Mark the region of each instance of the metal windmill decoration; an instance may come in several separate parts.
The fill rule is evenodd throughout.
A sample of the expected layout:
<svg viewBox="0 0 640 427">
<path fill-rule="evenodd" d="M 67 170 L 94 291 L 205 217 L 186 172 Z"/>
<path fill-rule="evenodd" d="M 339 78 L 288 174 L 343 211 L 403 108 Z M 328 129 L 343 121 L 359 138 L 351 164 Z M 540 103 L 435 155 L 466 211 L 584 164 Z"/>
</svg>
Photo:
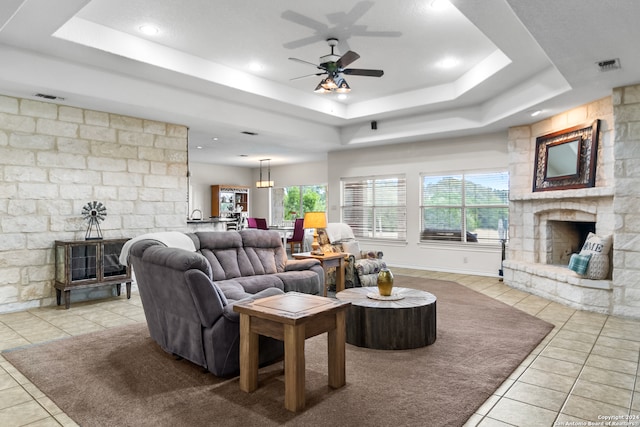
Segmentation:
<svg viewBox="0 0 640 427">
<path fill-rule="evenodd" d="M 88 223 L 88 227 L 85 236 L 85 240 L 101 239 L 103 238 L 99 223 L 104 220 L 107 214 L 106 207 L 101 202 L 93 201 L 88 203 L 83 207 L 82 212 L 83 217 Z M 95 230 L 96 236 L 91 236 Z"/>
</svg>

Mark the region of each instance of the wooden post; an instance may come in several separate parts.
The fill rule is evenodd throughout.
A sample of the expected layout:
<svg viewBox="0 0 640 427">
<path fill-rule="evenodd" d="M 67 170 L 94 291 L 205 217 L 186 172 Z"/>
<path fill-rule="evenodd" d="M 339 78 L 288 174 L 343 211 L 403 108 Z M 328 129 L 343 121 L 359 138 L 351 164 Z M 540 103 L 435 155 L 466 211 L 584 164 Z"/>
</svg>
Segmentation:
<svg viewBox="0 0 640 427">
<path fill-rule="evenodd" d="M 295 412 L 304 408 L 305 404 L 305 357 L 304 353 L 305 333 L 305 323 L 297 325 L 284 324 L 285 368 L 285 408 L 290 411 Z"/>
<path fill-rule="evenodd" d="M 256 390 L 258 385 L 259 343 L 259 336 L 251 331 L 251 319 L 250 315 L 241 313 L 240 316 L 240 376 L 239 385 L 241 390 L 247 392 L 252 392 Z"/>
</svg>

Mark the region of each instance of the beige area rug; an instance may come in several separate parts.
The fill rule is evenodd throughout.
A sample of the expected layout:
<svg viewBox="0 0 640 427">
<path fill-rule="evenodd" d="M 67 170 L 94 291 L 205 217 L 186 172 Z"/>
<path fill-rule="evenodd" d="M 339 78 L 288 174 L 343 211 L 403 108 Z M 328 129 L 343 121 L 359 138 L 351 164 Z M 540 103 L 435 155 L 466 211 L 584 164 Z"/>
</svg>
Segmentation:
<svg viewBox="0 0 640 427">
<path fill-rule="evenodd" d="M 277 426 L 461 426 L 553 328 L 550 324 L 453 282 L 396 276 L 396 285 L 426 290 L 437 296 L 437 340 L 433 345 L 419 349 L 398 351 L 373 350 L 347 345 L 346 356 L 347 385 L 334 391 L 327 386 L 327 354 L 326 333 L 306 341 L 306 408 L 300 413 L 287 412 L 283 407 L 284 383 L 282 362 L 260 369 L 259 390 L 250 394 L 239 391 L 238 378 L 222 380 L 183 360 L 178 361 L 164 352 L 150 339 L 145 325 L 134 325 L 57 341 L 7 352 L 2 354 L 66 413 L 82 426 Z"/>
</svg>

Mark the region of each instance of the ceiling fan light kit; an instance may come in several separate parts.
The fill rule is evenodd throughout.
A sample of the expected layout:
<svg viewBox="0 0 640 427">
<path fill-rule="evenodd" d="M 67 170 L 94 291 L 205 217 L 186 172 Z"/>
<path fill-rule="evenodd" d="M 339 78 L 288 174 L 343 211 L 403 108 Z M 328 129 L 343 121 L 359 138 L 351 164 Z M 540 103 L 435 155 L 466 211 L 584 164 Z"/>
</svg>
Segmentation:
<svg viewBox="0 0 640 427">
<path fill-rule="evenodd" d="M 351 88 L 341 74 L 345 74 L 357 76 L 376 77 L 382 77 L 384 73 L 383 70 L 363 69 L 356 69 L 344 68 L 361 57 L 356 52 L 350 51 L 341 56 L 334 53 L 334 48 L 338 43 L 338 39 L 330 38 L 326 40 L 331 49 L 331 53 L 327 55 L 320 57 L 320 63 L 319 65 L 296 58 L 288 58 L 291 60 L 312 65 L 323 72 L 295 78 L 291 80 L 299 79 L 303 77 L 327 75 L 327 77 L 321 80 L 314 90 L 315 93 L 330 93 L 334 92 L 342 94 L 350 93 Z"/>
</svg>

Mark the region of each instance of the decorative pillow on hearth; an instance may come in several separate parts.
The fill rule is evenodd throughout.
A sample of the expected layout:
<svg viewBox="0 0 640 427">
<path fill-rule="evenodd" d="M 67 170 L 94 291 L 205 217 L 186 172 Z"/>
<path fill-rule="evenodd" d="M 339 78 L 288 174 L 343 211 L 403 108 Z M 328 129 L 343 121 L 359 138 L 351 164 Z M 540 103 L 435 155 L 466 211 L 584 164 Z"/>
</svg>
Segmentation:
<svg viewBox="0 0 640 427">
<path fill-rule="evenodd" d="M 598 236 L 590 231 L 580 253 L 581 255 L 590 254 L 595 254 L 608 255 L 612 244 L 612 239 L 610 235 L 603 237 Z"/>
<path fill-rule="evenodd" d="M 612 239 L 610 235 L 602 237 L 598 236 L 593 233 L 589 233 L 581 251 L 580 255 L 592 254 L 587 270 L 584 274 L 585 278 L 597 280 L 605 279 L 609 272 L 609 254 L 612 244 Z"/>
<path fill-rule="evenodd" d="M 586 272 L 584 273 L 584 277 L 588 279 L 599 280 L 606 279 L 608 275 L 609 271 L 609 267 L 610 261 L 609 255 L 595 254 L 591 254 L 591 258 L 590 258 Z"/>
<path fill-rule="evenodd" d="M 581 255 L 579 254 L 572 254 L 570 258 L 570 262 L 569 263 L 568 268 L 574 271 L 579 275 L 583 275 L 586 273 L 592 254 Z"/>
</svg>

